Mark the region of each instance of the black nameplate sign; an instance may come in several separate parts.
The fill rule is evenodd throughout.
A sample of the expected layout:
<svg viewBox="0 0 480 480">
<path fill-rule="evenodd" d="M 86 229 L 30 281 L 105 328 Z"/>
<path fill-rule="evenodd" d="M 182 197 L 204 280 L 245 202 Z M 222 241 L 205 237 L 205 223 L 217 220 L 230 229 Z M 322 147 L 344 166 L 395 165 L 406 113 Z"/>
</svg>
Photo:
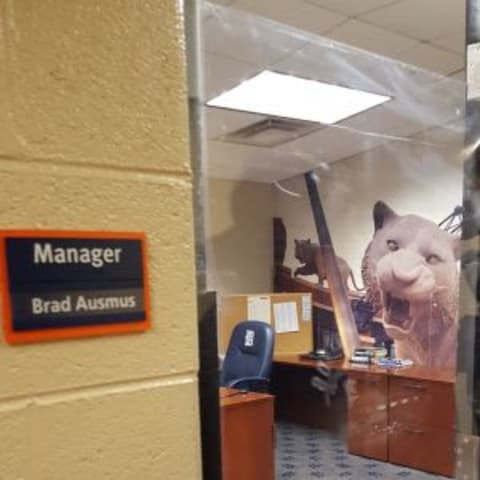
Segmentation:
<svg viewBox="0 0 480 480">
<path fill-rule="evenodd" d="M 5 339 L 10 343 L 20 343 L 88 336 L 144 331 L 150 327 L 149 314 L 149 297 L 146 270 L 145 238 L 143 234 L 126 233 L 45 231 L 0 231 L 0 275 Z"/>
</svg>

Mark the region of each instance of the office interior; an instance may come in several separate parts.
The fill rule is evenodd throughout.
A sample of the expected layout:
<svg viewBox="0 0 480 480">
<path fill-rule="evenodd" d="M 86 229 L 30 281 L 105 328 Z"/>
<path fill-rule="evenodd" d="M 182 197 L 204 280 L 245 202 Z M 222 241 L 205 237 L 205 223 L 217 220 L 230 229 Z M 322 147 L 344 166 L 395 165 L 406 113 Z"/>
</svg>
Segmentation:
<svg viewBox="0 0 480 480">
<path fill-rule="evenodd" d="M 468 281 L 460 280 L 459 246 L 463 216 L 465 140 L 465 14 L 463 2 L 447 2 L 429 26 L 427 2 L 366 2 L 364 11 L 358 2 L 302 1 L 294 13 L 282 2 L 278 8 L 238 0 L 224 4 L 204 2 L 202 9 L 203 122 L 206 173 L 205 208 L 207 289 L 217 293 L 218 358 L 223 361 L 235 326 L 243 321 L 262 320 L 274 329 L 275 347 L 267 392 L 272 396 L 275 434 L 269 457 L 269 444 L 255 445 L 254 468 L 264 478 L 286 479 L 345 478 L 419 479 L 476 478 L 469 468 L 469 457 L 478 446 L 475 421 L 470 406 L 473 394 L 457 372 L 457 340 L 460 284 L 463 309 L 470 302 Z M 229 105 L 221 95 L 262 75 L 262 71 L 378 95 L 373 104 L 330 121 L 318 119 L 303 121 L 301 111 L 297 118 L 279 102 L 269 105 L 278 114 L 255 110 L 255 102 L 244 108 Z M 315 246 L 320 242 L 305 175 L 308 171 L 316 186 L 336 257 L 336 266 L 355 322 L 355 332 L 345 332 L 345 320 L 340 318 L 327 273 L 319 276 Z M 349 363 L 352 353 L 345 342 L 353 335 L 360 346 L 384 348 L 392 358 L 413 362 L 392 369 Z M 247 461 L 238 450 L 221 453 L 231 468 L 223 478 L 248 478 L 241 471 Z M 333 363 L 303 359 L 299 356 L 319 346 L 333 348 Z M 220 400 L 220 411 L 225 411 L 242 398 L 230 389 Z M 455 390 L 465 402 L 465 408 L 455 408 Z M 335 101 L 313 108 L 328 114 Z M 285 103 L 291 107 L 290 97 L 299 93 L 283 91 Z M 383 255 L 396 254 L 394 263 L 382 262 Z M 426 276 L 413 279 L 419 273 L 418 256 Z M 255 420 L 237 428 L 255 429 Z M 268 318 L 248 318 L 253 311 Z M 262 465 L 273 461 L 272 469 Z"/>
</svg>

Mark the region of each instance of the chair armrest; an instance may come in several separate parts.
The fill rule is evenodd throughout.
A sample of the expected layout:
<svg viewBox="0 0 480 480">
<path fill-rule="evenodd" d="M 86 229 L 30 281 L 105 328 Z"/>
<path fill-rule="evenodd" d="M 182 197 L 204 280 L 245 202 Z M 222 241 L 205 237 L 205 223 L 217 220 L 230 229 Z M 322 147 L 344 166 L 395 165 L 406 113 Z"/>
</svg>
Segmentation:
<svg viewBox="0 0 480 480">
<path fill-rule="evenodd" d="M 243 377 L 232 380 L 225 385 L 227 387 L 249 390 L 259 390 L 263 392 L 268 390 L 269 383 L 270 383 L 269 379 L 264 377 L 253 376 L 251 377 Z"/>
</svg>

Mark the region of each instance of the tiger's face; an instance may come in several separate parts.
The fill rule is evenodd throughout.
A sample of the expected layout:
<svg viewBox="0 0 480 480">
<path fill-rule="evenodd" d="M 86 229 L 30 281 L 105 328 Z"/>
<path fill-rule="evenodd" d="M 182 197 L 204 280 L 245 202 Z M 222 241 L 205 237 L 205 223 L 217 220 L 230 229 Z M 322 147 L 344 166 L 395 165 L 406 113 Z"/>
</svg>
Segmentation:
<svg viewBox="0 0 480 480">
<path fill-rule="evenodd" d="M 395 339 L 405 339 L 415 331 L 415 335 L 427 335 L 440 326 L 429 323 L 435 309 L 440 305 L 452 315 L 456 315 L 455 309 L 458 284 L 457 259 L 457 241 L 449 234 L 427 219 L 414 215 L 399 216 L 382 202 L 378 202 L 374 209 L 375 233 L 367 252 L 372 283 L 371 288 L 379 290 L 384 313 L 383 322 L 388 335 Z"/>
<path fill-rule="evenodd" d="M 295 246 L 294 254 L 296 259 L 301 263 L 310 263 L 313 258 L 313 250 L 314 246 L 310 239 L 304 240 L 300 240 L 296 239 L 294 240 Z"/>
</svg>

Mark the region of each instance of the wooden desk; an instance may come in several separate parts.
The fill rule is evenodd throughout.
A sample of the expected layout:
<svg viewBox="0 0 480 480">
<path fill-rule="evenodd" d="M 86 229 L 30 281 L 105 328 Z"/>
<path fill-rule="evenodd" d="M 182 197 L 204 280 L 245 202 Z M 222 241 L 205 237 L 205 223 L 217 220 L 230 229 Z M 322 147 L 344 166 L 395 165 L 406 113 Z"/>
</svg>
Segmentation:
<svg viewBox="0 0 480 480">
<path fill-rule="evenodd" d="M 309 370 L 312 378 L 317 367 L 325 367 L 346 373 L 349 379 L 348 398 L 348 447 L 350 453 L 408 466 L 418 469 L 453 477 L 454 467 L 455 422 L 455 399 L 454 395 L 455 371 L 415 367 L 390 370 L 372 366 L 360 366 L 351 364 L 347 361 L 323 362 L 303 359 L 297 354 L 275 356 L 275 381 L 278 385 L 284 374 L 291 390 L 292 374 L 291 369 Z M 278 402 L 282 404 L 282 399 L 278 397 Z"/>
<path fill-rule="evenodd" d="M 274 433 L 273 426 L 273 399 L 271 395 L 249 392 L 243 393 L 239 390 L 227 388 L 220 388 L 221 428 L 223 480 L 274 480 L 274 450 L 273 437 Z"/>
<path fill-rule="evenodd" d="M 373 374 L 385 375 L 391 377 L 407 378 L 420 380 L 435 381 L 446 383 L 455 384 L 456 372 L 452 369 L 447 369 L 431 368 L 415 366 L 405 368 L 393 369 L 386 369 L 371 365 L 365 366 L 351 363 L 346 359 L 326 362 L 301 358 L 299 353 L 284 354 L 275 355 L 274 362 L 278 365 L 282 364 L 287 365 L 297 366 L 302 368 L 313 369 L 324 366 L 333 370 L 342 371 L 347 373 L 366 372 Z"/>
</svg>

